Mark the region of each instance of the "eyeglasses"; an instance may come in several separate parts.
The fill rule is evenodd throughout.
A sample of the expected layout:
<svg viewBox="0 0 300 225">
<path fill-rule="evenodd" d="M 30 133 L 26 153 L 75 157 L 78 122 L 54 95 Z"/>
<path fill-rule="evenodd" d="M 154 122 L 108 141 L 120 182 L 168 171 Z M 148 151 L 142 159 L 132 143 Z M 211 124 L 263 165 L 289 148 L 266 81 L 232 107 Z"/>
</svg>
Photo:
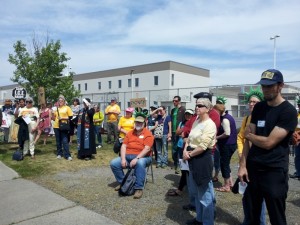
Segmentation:
<svg viewBox="0 0 300 225">
<path fill-rule="evenodd" d="M 30 103 L 31 105 L 32 101 L 26 101 L 26 103 Z"/>
<path fill-rule="evenodd" d="M 201 108 L 205 107 L 206 109 L 206 106 L 201 104 L 197 104 L 196 106 L 197 108 Z"/>
<path fill-rule="evenodd" d="M 179 100 L 173 100 L 173 102 L 179 102 Z"/>
</svg>

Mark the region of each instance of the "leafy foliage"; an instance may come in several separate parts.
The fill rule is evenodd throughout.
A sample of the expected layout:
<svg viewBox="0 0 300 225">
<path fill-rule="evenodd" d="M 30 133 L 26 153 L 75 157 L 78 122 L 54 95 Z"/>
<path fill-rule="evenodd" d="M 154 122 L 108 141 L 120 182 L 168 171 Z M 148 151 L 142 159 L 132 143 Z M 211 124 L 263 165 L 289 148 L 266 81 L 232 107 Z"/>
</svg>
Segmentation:
<svg viewBox="0 0 300 225">
<path fill-rule="evenodd" d="M 73 85 L 73 77 L 74 73 L 70 72 L 68 76 L 63 76 L 63 71 L 67 66 L 67 61 L 71 58 L 68 58 L 66 53 L 60 53 L 61 45 L 60 41 L 53 42 L 53 40 L 47 41 L 45 46 L 42 46 L 34 37 L 32 41 L 33 45 L 33 51 L 31 54 L 24 44 L 19 40 L 14 45 L 14 50 L 15 54 L 9 54 L 9 58 L 8 61 L 16 66 L 13 77 L 10 79 L 25 88 L 28 94 L 37 102 L 38 98 L 38 87 L 44 87 L 46 99 L 47 102 L 55 102 L 60 94 L 64 95 L 67 101 L 71 103 L 71 99 L 80 95 L 80 91 L 76 90 Z"/>
</svg>

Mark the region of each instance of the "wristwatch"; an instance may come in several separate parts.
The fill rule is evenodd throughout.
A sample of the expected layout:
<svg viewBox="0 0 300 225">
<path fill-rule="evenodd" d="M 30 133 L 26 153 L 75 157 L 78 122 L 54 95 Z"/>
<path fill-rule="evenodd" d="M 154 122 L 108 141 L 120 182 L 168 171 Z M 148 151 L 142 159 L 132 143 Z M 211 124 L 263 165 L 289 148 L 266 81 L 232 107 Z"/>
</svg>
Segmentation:
<svg viewBox="0 0 300 225">
<path fill-rule="evenodd" d="M 136 157 L 137 160 L 141 159 L 139 158 L 141 157 Z"/>
</svg>

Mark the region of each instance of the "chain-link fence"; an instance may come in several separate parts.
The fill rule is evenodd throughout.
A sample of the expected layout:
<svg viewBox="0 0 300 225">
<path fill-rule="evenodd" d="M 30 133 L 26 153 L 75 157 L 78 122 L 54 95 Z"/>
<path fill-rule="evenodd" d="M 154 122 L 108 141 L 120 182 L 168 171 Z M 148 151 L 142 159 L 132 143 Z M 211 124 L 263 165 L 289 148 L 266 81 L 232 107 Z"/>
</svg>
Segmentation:
<svg viewBox="0 0 300 225">
<path fill-rule="evenodd" d="M 95 105 L 99 103 L 101 110 L 105 110 L 105 107 L 109 104 L 111 97 L 116 97 L 123 112 L 126 108 L 130 106 L 130 100 L 137 98 L 144 98 L 146 103 L 145 108 L 148 108 L 152 105 L 165 105 L 169 113 L 173 105 L 172 101 L 174 96 L 180 96 L 182 104 L 186 106 L 186 108 L 195 108 L 195 102 L 194 95 L 200 92 L 210 92 L 213 96 L 212 104 L 215 104 L 216 96 L 222 96 L 227 99 L 226 108 L 236 119 L 241 118 L 248 114 L 248 105 L 245 101 L 245 93 L 250 91 L 250 87 L 255 88 L 258 86 L 252 85 L 247 85 L 233 85 L 219 86 L 199 87 L 181 88 L 173 89 L 147 90 L 144 91 L 134 90 L 130 92 L 115 92 L 99 93 L 83 94 L 81 98 L 89 97 Z M 300 93 L 300 81 L 293 82 L 287 82 L 282 91 L 284 98 L 288 100 L 296 107 L 297 107 L 295 99 Z"/>
</svg>

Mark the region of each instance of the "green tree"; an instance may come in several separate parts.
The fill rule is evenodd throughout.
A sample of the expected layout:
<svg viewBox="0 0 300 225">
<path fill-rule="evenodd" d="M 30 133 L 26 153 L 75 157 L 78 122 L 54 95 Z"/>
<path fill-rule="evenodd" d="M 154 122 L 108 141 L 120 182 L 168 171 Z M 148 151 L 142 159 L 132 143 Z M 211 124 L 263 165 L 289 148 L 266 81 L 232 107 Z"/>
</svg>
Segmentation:
<svg viewBox="0 0 300 225">
<path fill-rule="evenodd" d="M 14 50 L 15 54 L 9 54 L 9 58 L 8 61 L 16 66 L 13 77 L 10 79 L 14 82 L 16 82 L 21 86 L 26 89 L 27 93 L 32 97 L 37 104 L 38 97 L 38 88 L 44 86 L 46 101 L 51 102 L 55 102 L 60 94 L 64 95 L 67 101 L 71 103 L 71 99 L 80 95 L 80 91 L 75 89 L 73 85 L 73 72 L 69 72 L 68 76 L 63 76 L 63 70 L 68 66 L 67 61 L 71 58 L 68 58 L 66 53 L 60 53 L 61 45 L 60 41 L 46 40 L 46 44 L 43 46 L 35 36 L 32 40 L 32 51 L 31 53 L 19 39 L 14 45 Z"/>
</svg>

